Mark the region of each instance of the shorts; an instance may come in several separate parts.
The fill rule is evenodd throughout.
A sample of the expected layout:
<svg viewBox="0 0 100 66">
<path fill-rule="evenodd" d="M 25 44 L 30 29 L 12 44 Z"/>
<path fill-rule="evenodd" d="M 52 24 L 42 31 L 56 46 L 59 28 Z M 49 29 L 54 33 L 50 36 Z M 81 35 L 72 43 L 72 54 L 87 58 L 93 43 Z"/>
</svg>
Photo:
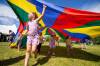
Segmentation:
<svg viewBox="0 0 100 66">
<path fill-rule="evenodd" d="M 37 35 L 33 36 L 27 36 L 27 44 L 35 45 L 39 45 L 39 36 Z"/>
</svg>

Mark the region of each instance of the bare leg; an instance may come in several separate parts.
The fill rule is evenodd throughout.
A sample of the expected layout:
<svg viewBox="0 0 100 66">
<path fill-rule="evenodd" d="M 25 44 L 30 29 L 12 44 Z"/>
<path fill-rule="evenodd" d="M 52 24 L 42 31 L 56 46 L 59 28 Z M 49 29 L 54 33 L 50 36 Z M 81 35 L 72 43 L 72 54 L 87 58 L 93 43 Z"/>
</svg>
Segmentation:
<svg viewBox="0 0 100 66">
<path fill-rule="evenodd" d="M 19 41 L 18 44 L 18 53 L 20 51 L 21 43 L 21 41 Z"/>
<path fill-rule="evenodd" d="M 82 50 L 83 48 L 83 44 L 81 42 L 80 47 Z"/>
<path fill-rule="evenodd" d="M 49 47 L 48 53 L 47 56 L 51 56 L 52 52 L 52 48 Z"/>
<path fill-rule="evenodd" d="M 27 44 L 26 54 L 25 58 L 25 62 L 24 66 L 28 66 L 29 59 L 31 52 L 32 47 L 31 46 L 30 44 Z"/>
<path fill-rule="evenodd" d="M 17 45 L 18 48 L 18 52 L 19 52 L 21 48 L 21 44 L 22 40 L 20 37 L 20 40 L 19 38 L 17 42 L 18 46 Z"/>
<path fill-rule="evenodd" d="M 56 47 L 52 48 L 52 55 L 55 55 L 55 48 Z"/>
<path fill-rule="evenodd" d="M 32 45 L 32 52 L 30 53 L 34 53 L 34 56 L 36 59 L 37 55 L 37 45 L 33 44 L 35 45 Z"/>
<path fill-rule="evenodd" d="M 84 49 L 88 48 L 87 47 L 85 42 L 84 45 Z"/>
<path fill-rule="evenodd" d="M 20 50 L 20 45 L 18 43 L 18 53 Z"/>
</svg>

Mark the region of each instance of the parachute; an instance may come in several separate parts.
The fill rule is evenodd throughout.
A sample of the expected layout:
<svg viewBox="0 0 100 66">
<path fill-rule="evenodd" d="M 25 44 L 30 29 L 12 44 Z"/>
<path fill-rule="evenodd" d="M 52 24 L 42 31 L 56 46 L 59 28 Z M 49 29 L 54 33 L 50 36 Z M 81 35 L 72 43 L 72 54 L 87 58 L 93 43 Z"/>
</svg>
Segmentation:
<svg viewBox="0 0 100 66">
<path fill-rule="evenodd" d="M 42 20 L 40 20 L 39 25 L 43 27 L 46 26 L 47 28 L 46 28 L 41 32 L 45 34 L 46 33 L 44 33 L 46 29 L 49 28 L 53 30 L 58 35 L 62 38 L 65 39 L 65 37 L 69 35 L 74 38 L 82 38 L 86 37 L 84 38 L 94 37 L 100 35 L 100 30 L 99 32 L 100 26 L 100 13 L 89 12 L 87 11 L 79 10 L 71 8 L 63 7 L 56 5 L 53 4 L 45 1 L 39 0 L 8 0 L 9 5 L 11 6 L 15 13 L 18 17 L 20 21 L 20 24 L 18 29 L 18 33 L 22 33 L 25 28 L 25 26 L 29 19 L 28 18 L 28 14 L 32 12 L 34 12 L 39 16 L 40 16 L 42 11 L 43 5 L 42 7 L 43 3 L 42 5 L 43 2 L 46 6 L 47 5 L 46 11 Z M 78 36 L 79 34 L 80 36 L 80 37 Z"/>
</svg>

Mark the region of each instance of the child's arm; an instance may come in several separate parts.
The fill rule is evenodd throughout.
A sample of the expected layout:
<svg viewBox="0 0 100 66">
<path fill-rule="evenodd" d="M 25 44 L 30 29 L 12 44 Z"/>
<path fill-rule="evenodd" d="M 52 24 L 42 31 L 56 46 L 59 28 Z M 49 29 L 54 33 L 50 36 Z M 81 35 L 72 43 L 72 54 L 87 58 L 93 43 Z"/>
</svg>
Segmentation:
<svg viewBox="0 0 100 66">
<path fill-rule="evenodd" d="M 22 33 L 22 35 L 27 35 L 28 29 L 28 22 L 26 25 L 26 31 L 25 29 Z"/>
<path fill-rule="evenodd" d="M 42 17 L 43 17 L 47 6 L 45 5 L 43 5 L 43 10 L 41 16 L 36 19 L 36 21 L 40 21 L 38 20 L 42 19 Z"/>
<path fill-rule="evenodd" d="M 46 38 L 42 36 L 42 38 L 43 44 L 45 42 Z"/>
<path fill-rule="evenodd" d="M 28 30 L 24 30 L 22 33 L 22 35 L 27 35 Z"/>
</svg>

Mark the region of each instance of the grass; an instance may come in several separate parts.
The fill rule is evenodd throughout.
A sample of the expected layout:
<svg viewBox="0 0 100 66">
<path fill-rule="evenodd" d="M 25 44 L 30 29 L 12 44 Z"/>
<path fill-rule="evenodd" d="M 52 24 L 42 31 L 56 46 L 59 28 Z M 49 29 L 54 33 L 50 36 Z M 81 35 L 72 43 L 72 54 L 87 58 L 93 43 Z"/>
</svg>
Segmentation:
<svg viewBox="0 0 100 66">
<path fill-rule="evenodd" d="M 42 49 L 40 54 L 38 58 L 37 59 L 38 63 L 35 64 L 35 62 L 34 64 L 35 60 L 32 56 L 30 59 L 30 63 L 29 61 L 30 66 L 100 66 L 100 45 L 98 45 L 88 46 L 88 48 L 84 50 L 83 50 L 76 48 L 80 45 L 74 45 L 74 48 L 71 55 L 69 55 L 66 51 L 66 49 L 63 43 L 62 42 L 60 47 L 59 45 L 56 49 L 55 48 L 56 54 L 55 56 L 48 57 L 47 59 L 46 55 L 48 51 L 48 47 L 45 43 L 42 47 Z M 17 49 L 12 49 L 8 47 L 8 43 L 6 42 L 0 42 L 0 66 L 24 66 L 24 65 L 25 49 L 23 49 L 19 52 L 17 52 Z"/>
</svg>

